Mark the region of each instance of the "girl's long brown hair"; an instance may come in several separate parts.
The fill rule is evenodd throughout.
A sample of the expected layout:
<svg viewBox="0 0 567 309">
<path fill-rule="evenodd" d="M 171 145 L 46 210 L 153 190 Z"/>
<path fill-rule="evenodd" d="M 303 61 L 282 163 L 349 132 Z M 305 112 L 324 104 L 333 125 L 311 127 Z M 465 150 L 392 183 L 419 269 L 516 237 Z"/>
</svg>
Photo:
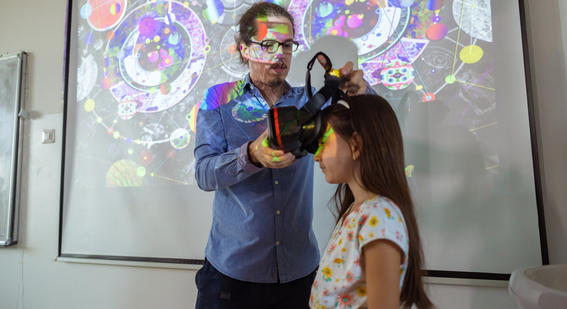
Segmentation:
<svg viewBox="0 0 567 309">
<path fill-rule="evenodd" d="M 392 200 L 400 209 L 403 215 L 407 226 L 409 241 L 408 266 L 400 294 L 400 303 L 402 307 L 409 308 L 414 304 L 419 308 L 432 308 L 432 303 L 424 291 L 422 276 L 423 254 L 411 196 L 405 173 L 404 156 L 402 134 L 395 113 L 387 101 L 378 95 L 361 95 L 347 98 L 349 109 L 340 104 L 334 104 L 323 110 L 323 120 L 329 122 L 337 134 L 347 141 L 352 137 L 355 131 L 361 138 L 362 142 L 360 157 L 360 177 L 361 185 L 368 191 Z M 337 222 L 342 217 L 354 200 L 352 192 L 347 184 L 340 184 L 335 192 L 334 199 L 336 208 Z"/>
</svg>

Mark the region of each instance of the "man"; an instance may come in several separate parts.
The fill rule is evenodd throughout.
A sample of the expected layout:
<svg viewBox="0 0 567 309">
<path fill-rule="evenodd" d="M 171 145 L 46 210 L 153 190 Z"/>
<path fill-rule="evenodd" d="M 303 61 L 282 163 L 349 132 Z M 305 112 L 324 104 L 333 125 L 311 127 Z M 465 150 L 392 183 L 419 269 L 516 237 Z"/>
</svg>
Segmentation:
<svg viewBox="0 0 567 309">
<path fill-rule="evenodd" d="M 217 85 L 209 88 L 201 105 L 197 120 L 197 133 L 195 149 L 197 183 L 202 190 L 215 191 L 212 225 L 206 251 L 206 262 L 196 275 L 198 291 L 196 308 L 307 308 L 311 286 L 319 260 L 319 252 L 312 228 L 313 160 L 311 155 L 296 159 L 293 154 L 270 148 L 267 141 L 266 118 L 270 106 L 303 106 L 308 99 L 303 87 L 291 87 L 285 80 L 289 70 L 291 55 L 298 45 L 294 40 L 293 18 L 285 9 L 274 4 L 264 2 L 255 4 L 244 13 L 239 22 L 240 31 L 236 41 L 241 58 L 251 71 L 244 80 Z M 353 64 L 349 62 L 341 68 L 341 75 L 348 80 L 341 88 L 350 95 L 363 93 L 368 89 L 360 70 L 353 71 Z M 327 65 L 323 58 L 319 60 L 323 65 Z"/>
</svg>

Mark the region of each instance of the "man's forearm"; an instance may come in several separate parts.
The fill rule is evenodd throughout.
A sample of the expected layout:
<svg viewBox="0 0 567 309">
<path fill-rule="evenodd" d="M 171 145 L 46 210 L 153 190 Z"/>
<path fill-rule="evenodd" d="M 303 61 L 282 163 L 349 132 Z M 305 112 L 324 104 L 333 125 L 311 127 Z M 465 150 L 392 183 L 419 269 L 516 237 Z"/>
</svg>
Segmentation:
<svg viewBox="0 0 567 309">
<path fill-rule="evenodd" d="M 233 185 L 242 181 L 262 169 L 249 161 L 247 150 L 249 142 L 240 147 L 221 154 L 208 152 L 210 153 L 203 155 L 200 153 L 205 151 L 206 146 L 201 146 L 202 149 L 196 148 L 195 152 L 197 160 L 195 167 L 195 174 L 198 185 L 202 190 L 211 191 Z"/>
</svg>

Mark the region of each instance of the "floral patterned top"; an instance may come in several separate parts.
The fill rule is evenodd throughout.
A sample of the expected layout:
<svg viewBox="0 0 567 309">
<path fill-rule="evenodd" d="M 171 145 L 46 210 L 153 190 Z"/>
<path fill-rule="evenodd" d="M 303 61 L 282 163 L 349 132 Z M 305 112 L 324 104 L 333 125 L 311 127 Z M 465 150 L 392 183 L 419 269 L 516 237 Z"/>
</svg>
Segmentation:
<svg viewBox="0 0 567 309">
<path fill-rule="evenodd" d="M 362 248 L 371 241 L 379 239 L 387 239 L 398 245 L 404 254 L 404 260 L 400 267 L 400 289 L 401 289 L 407 266 L 407 257 L 409 246 L 406 224 L 400 209 L 389 199 L 377 196 L 364 202 L 358 209 L 349 213 L 346 217 L 341 218 L 334 230 L 320 263 L 311 291 L 310 308 L 366 308 L 366 280 L 360 264 Z"/>
</svg>

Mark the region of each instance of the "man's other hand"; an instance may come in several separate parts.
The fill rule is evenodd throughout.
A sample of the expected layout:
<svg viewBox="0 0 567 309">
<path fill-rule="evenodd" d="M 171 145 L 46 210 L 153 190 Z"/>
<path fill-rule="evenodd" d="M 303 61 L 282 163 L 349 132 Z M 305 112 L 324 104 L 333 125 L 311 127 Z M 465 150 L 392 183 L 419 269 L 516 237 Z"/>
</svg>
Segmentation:
<svg viewBox="0 0 567 309">
<path fill-rule="evenodd" d="M 340 88 L 343 92 L 350 96 L 364 94 L 366 91 L 367 84 L 363 77 L 364 75 L 362 70 L 354 70 L 354 65 L 351 61 L 347 61 L 339 70 L 341 78 L 345 79 L 347 81 L 341 85 Z M 329 65 L 326 60 L 324 56 L 320 55 L 317 58 L 319 62 L 325 69 L 329 69 Z"/>
</svg>

